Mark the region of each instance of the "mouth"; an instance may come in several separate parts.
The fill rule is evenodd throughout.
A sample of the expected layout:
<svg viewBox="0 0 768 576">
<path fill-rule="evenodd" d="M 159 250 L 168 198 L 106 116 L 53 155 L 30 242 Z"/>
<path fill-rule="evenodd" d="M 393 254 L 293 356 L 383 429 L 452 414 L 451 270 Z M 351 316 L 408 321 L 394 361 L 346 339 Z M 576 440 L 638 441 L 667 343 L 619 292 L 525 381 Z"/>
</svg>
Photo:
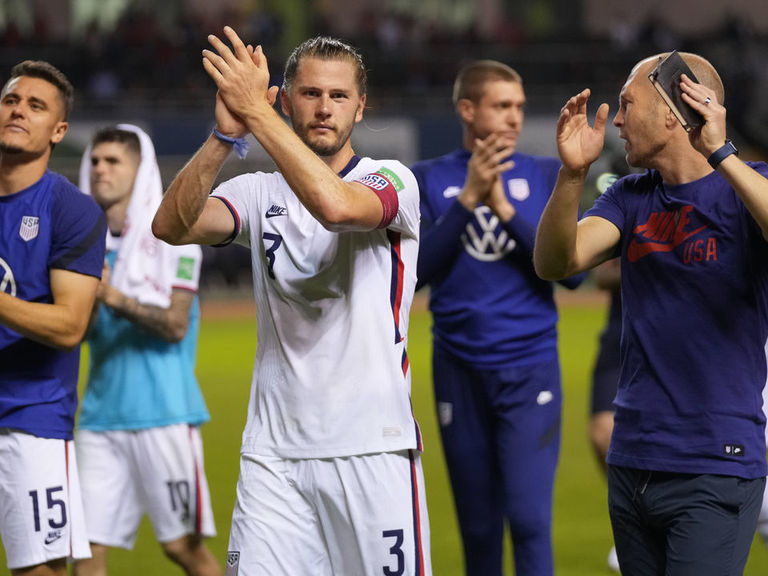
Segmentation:
<svg viewBox="0 0 768 576">
<path fill-rule="evenodd" d="M 6 124 L 5 127 L 6 130 L 12 132 L 22 133 L 26 133 L 27 131 L 24 127 L 20 126 L 21 125 L 10 123 L 12 124 Z"/>
<path fill-rule="evenodd" d="M 319 124 L 309 127 L 312 131 L 324 134 L 329 133 L 335 131 L 334 127 L 330 125 L 324 124 Z"/>
</svg>

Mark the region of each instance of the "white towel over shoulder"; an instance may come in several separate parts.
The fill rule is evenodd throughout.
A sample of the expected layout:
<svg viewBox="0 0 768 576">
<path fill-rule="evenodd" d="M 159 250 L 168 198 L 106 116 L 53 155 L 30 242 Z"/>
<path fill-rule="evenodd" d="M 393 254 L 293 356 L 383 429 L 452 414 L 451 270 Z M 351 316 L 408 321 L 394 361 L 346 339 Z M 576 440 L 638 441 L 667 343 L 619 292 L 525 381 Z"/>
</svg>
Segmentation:
<svg viewBox="0 0 768 576">
<path fill-rule="evenodd" d="M 151 232 L 151 223 L 162 199 L 163 193 L 162 181 L 153 144 L 148 135 L 135 125 L 119 124 L 119 129 L 136 133 L 141 144 L 141 160 L 135 180 L 132 196 L 127 210 L 126 221 L 119 242 L 107 231 L 107 250 L 118 248 L 118 254 L 111 275 L 111 284 L 126 295 L 136 299 L 142 304 L 169 308 L 172 289 L 176 287 L 197 291 L 202 253 L 198 245 L 172 246 L 156 238 Z M 83 155 L 80 168 L 80 189 L 90 195 L 91 148 L 89 144 Z"/>
</svg>

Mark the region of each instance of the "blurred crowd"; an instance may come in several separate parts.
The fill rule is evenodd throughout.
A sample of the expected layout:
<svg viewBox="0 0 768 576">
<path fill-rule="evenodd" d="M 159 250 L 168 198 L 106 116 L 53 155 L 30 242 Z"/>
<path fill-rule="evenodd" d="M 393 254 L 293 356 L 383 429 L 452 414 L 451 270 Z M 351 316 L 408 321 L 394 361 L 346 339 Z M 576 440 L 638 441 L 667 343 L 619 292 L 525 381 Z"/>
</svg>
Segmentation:
<svg viewBox="0 0 768 576">
<path fill-rule="evenodd" d="M 507 62 L 518 70 L 526 80 L 532 105 L 550 108 L 549 102 L 559 103 L 571 90 L 590 85 L 595 93 L 616 94 L 624 70 L 641 56 L 655 50 L 686 49 L 706 54 L 727 76 L 730 119 L 748 133 L 755 131 L 744 117 L 754 118 L 760 100 L 757 87 L 768 83 L 768 73 L 759 56 L 768 43 L 768 38 L 758 36 L 744 17 L 728 17 L 718 28 L 683 37 L 652 16 L 639 21 L 627 19 L 599 35 L 579 25 L 579 3 L 544 0 L 510 3 L 488 0 L 410 3 L 401 1 L 344 3 L 327 0 L 320 2 L 287 2 L 281 7 L 277 2 L 239 1 L 222 2 L 217 9 L 192 9 L 199 3 L 170 1 L 162 8 L 145 1 L 124 1 L 109 22 L 85 16 L 64 35 L 53 31 L 51 16 L 38 8 L 46 1 L 18 3 L 17 11 L 0 15 L 0 74 L 22 58 L 52 58 L 72 80 L 81 102 L 107 103 L 145 101 L 189 106 L 210 97 L 211 84 L 200 68 L 200 50 L 206 46 L 206 35 L 229 23 L 245 37 L 263 45 L 277 82 L 289 47 L 311 35 L 326 34 L 342 37 L 361 49 L 371 72 L 369 80 L 380 106 L 416 112 L 433 109 L 436 100 L 449 107 L 445 92 L 461 65 L 475 58 L 492 58 Z M 746 134 L 757 139 L 768 140 L 765 134 Z"/>
</svg>

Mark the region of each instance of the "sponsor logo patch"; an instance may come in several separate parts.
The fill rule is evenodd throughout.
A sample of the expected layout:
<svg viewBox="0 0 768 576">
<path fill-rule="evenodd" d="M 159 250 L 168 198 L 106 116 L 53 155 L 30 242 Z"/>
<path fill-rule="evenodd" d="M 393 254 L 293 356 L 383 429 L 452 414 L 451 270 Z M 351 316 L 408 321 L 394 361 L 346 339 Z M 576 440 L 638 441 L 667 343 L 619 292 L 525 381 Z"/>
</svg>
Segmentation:
<svg viewBox="0 0 768 576">
<path fill-rule="evenodd" d="M 194 269 L 195 259 L 188 257 L 180 257 L 179 259 L 176 276 L 177 278 L 187 280 L 193 280 Z"/>
<path fill-rule="evenodd" d="M 733 444 L 725 444 L 724 447 L 724 454 L 728 456 L 744 457 L 745 453 L 743 445 Z"/>
<path fill-rule="evenodd" d="M 394 186 L 396 191 L 400 191 L 404 189 L 404 185 L 398 175 L 389 169 L 384 167 L 383 167 L 378 170 L 378 173 L 382 175 Z"/>
<path fill-rule="evenodd" d="M 57 530 L 53 531 L 50 531 L 46 536 L 44 541 L 45 545 L 49 545 L 55 542 L 61 538 L 63 534 L 61 530 Z"/>
<path fill-rule="evenodd" d="M 4 292 L 9 294 L 12 296 L 16 296 L 16 284 L 12 269 L 6 261 L 0 258 L 0 292 Z"/>
<path fill-rule="evenodd" d="M 548 390 L 544 390 L 539 393 L 537 397 L 537 405 L 543 405 L 547 404 L 553 400 L 554 396 L 552 392 Z"/>
<path fill-rule="evenodd" d="M 287 215 L 287 208 L 273 204 L 267 211 L 265 215 L 267 219 L 278 216 L 283 216 Z"/>
<path fill-rule="evenodd" d="M 653 212 L 646 223 L 638 226 L 633 230 L 634 236 L 628 248 L 627 255 L 629 262 L 635 262 L 651 253 L 666 253 L 671 252 L 690 238 L 700 233 L 708 227 L 704 225 L 694 228 L 690 226 L 691 222 L 690 215 L 694 208 L 690 205 L 686 205 L 675 211 Z"/>
<path fill-rule="evenodd" d="M 39 235 L 39 217 L 29 216 L 23 216 L 20 227 L 19 232 L 20 237 L 25 241 L 30 241 Z"/>
<path fill-rule="evenodd" d="M 461 191 L 461 187 L 457 186 L 450 186 L 444 190 L 443 193 L 443 197 L 446 198 L 451 198 L 455 197 L 459 195 Z"/>
</svg>

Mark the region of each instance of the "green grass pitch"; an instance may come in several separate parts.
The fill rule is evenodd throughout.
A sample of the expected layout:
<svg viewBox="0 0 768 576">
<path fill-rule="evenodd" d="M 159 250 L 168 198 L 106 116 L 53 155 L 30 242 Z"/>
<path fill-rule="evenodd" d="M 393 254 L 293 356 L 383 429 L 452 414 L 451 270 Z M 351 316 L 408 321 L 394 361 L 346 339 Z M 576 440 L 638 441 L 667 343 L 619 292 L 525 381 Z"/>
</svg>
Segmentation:
<svg viewBox="0 0 768 576">
<path fill-rule="evenodd" d="M 596 302 L 561 307 L 560 340 L 564 395 L 562 446 L 555 495 L 554 541 L 556 572 L 559 576 L 609 576 L 606 559 L 611 543 L 604 481 L 589 446 L 587 435 L 589 376 L 596 350 L 597 336 L 605 316 L 605 306 Z M 207 472 L 219 534 L 208 544 L 223 564 L 226 555 L 229 524 L 235 496 L 241 434 L 245 421 L 256 332 L 254 319 L 245 314 L 236 319 L 206 317 L 204 313 L 198 352 L 198 376 L 213 418 L 203 429 Z M 459 536 L 438 434 L 431 391 L 431 321 L 428 312 L 417 310 L 412 313 L 409 337 L 409 349 L 413 378 L 413 405 L 423 432 L 425 447 L 423 458 L 430 518 L 433 571 L 436 576 L 460 576 L 464 572 Z M 183 574 L 164 558 L 146 518 L 142 525 L 134 551 L 111 550 L 109 562 L 109 576 L 146 576 Z M 768 552 L 760 540 L 756 538 L 745 574 L 755 576 L 768 573 Z M 505 561 L 506 574 L 513 574 L 509 555 Z M 5 559 L 0 550 L 0 566 L 5 566 Z"/>
</svg>

